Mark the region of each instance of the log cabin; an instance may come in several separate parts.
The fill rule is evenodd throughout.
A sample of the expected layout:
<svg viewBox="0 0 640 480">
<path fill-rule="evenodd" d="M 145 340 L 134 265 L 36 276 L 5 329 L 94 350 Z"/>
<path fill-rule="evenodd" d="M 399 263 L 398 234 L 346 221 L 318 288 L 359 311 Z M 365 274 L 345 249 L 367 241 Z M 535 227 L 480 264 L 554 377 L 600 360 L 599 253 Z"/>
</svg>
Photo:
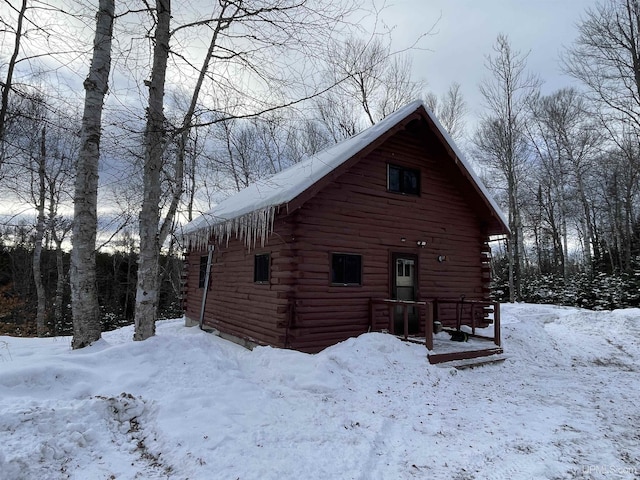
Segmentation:
<svg viewBox="0 0 640 480">
<path fill-rule="evenodd" d="M 481 329 L 493 322 L 488 310 L 490 271 L 490 237 L 509 234 L 507 223 L 495 203 L 443 127 L 420 100 L 403 107 L 370 128 L 241 191 L 222 202 L 184 227 L 183 236 L 186 247 L 183 295 L 186 322 L 248 346 L 267 345 L 313 352 L 370 330 L 413 335 L 432 334 L 431 320 L 453 328 L 468 324 Z M 477 302 L 482 308 L 461 309 L 458 301 Z M 426 315 L 423 306 L 437 304 L 436 312 Z"/>
</svg>

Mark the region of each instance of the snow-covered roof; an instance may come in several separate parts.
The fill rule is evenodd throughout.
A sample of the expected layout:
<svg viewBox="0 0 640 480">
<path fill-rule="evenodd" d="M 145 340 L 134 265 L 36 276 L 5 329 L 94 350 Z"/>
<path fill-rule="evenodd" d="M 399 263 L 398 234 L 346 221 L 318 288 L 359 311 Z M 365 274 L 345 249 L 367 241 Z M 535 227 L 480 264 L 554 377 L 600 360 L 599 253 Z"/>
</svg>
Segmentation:
<svg viewBox="0 0 640 480">
<path fill-rule="evenodd" d="M 484 186 L 468 164 L 447 132 L 422 101 L 418 100 L 406 105 L 371 127 L 288 168 L 268 178 L 257 181 L 218 204 L 209 211 L 184 226 L 182 234 L 186 242 L 192 245 L 206 245 L 212 234 L 221 239 L 235 235 L 244 240 L 247 245 L 254 245 L 259 237 L 263 242 L 271 230 L 276 213 L 303 192 L 393 128 L 415 112 L 421 110 L 431 119 L 453 151 L 459 161 L 491 205 L 506 227 L 507 222 Z"/>
</svg>

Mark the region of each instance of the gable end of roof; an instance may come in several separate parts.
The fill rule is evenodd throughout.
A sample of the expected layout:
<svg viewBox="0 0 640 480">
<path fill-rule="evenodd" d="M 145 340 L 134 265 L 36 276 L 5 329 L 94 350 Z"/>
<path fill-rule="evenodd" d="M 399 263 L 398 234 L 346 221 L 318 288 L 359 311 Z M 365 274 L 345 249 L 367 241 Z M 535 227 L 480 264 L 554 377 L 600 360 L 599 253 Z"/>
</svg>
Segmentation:
<svg viewBox="0 0 640 480">
<path fill-rule="evenodd" d="M 486 204 L 504 234 L 509 232 L 507 223 L 499 208 L 466 161 L 449 135 L 436 118 L 426 107 L 422 101 L 415 101 L 398 110 L 373 126 L 266 179 L 254 183 L 225 200 L 184 227 L 182 232 L 183 242 L 192 248 L 207 246 L 212 236 L 217 243 L 228 242 L 232 235 L 241 240 L 250 249 L 259 242 L 263 245 L 272 230 L 275 217 L 281 208 L 296 208 L 312 197 L 328 183 L 338 176 L 354 162 L 378 146 L 391 136 L 414 120 L 423 118 L 435 133 L 452 159 Z"/>
</svg>

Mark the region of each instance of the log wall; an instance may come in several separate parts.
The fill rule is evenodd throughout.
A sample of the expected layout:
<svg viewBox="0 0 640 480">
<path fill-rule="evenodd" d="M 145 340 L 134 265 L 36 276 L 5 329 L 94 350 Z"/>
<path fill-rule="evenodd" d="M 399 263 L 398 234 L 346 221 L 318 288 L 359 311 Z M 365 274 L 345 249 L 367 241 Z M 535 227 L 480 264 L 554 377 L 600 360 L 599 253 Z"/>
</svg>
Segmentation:
<svg viewBox="0 0 640 480">
<path fill-rule="evenodd" d="M 329 185 L 307 202 L 295 213 L 294 230 L 299 265 L 295 293 L 295 315 L 289 334 L 290 347 L 306 351 L 316 351 L 352 336 L 366 332 L 369 327 L 369 298 L 390 298 L 392 279 L 390 275 L 392 253 L 415 254 L 418 259 L 418 282 L 417 301 L 437 297 L 454 298 L 487 298 L 488 277 L 483 277 L 483 250 L 487 239 L 476 210 L 467 197 L 464 182 L 457 182 L 452 162 L 433 136 L 425 137 L 422 129 L 422 135 L 415 135 L 407 131 L 400 132 Z M 361 254 L 363 273 L 361 286 L 335 286 L 330 284 L 330 260 L 332 252 Z M 421 170 L 421 193 L 419 197 L 387 192 L 387 163 Z M 388 328 L 388 316 L 384 310 L 376 316 L 375 329 Z M 445 256 L 447 261 L 439 262 L 438 256 Z M 417 245 L 418 241 L 427 243 L 423 248 Z M 424 151 L 431 153 L 425 158 Z"/>
<path fill-rule="evenodd" d="M 283 212 L 276 218 L 274 232 L 265 246 L 249 253 L 243 243 L 233 240 L 215 252 L 204 324 L 226 333 L 259 343 L 314 352 L 368 330 L 370 298 L 390 298 L 392 281 L 390 270 L 393 253 L 405 253 L 417 256 L 418 291 L 416 301 L 440 298 L 488 299 L 489 288 L 486 219 L 487 211 L 433 133 L 427 128 L 409 128 L 399 132 L 323 188 L 294 212 Z M 362 286 L 331 286 L 331 253 L 362 254 Z M 421 193 L 419 197 L 387 192 L 387 163 L 421 170 Z M 185 309 L 188 317 L 195 320 L 199 318 L 202 289 L 197 288 L 200 257 L 207 252 L 191 252 L 188 256 Z M 253 264 L 254 254 L 271 253 L 271 281 L 263 285 L 253 283 Z M 383 311 L 372 328 L 378 330 L 388 327 L 388 315 Z M 439 262 L 438 256 L 445 256 L 447 261 Z M 416 242 L 427 242 L 423 247 Z"/>
<path fill-rule="evenodd" d="M 295 269 L 295 257 L 291 242 L 291 226 L 282 218 L 276 221 L 274 228 L 276 234 L 272 235 L 264 247 L 259 246 L 249 251 L 243 242 L 233 239 L 227 244 L 217 246 L 213 257 L 209 290 L 207 296 L 203 325 L 251 342 L 282 347 L 286 346 L 286 323 L 290 316 L 290 298 L 293 286 L 293 273 Z M 197 322 L 200 315 L 203 288 L 198 288 L 200 256 L 207 255 L 206 251 L 192 251 L 188 256 L 188 275 L 186 281 L 186 293 L 185 311 L 188 318 Z M 270 281 L 266 283 L 254 283 L 254 255 L 270 253 Z"/>
</svg>

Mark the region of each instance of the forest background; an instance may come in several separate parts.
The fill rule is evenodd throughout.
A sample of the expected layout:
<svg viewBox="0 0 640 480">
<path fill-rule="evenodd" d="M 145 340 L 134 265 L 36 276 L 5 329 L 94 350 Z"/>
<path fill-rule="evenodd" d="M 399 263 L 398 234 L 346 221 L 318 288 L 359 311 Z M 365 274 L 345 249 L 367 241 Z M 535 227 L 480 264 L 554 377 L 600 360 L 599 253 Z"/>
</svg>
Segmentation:
<svg viewBox="0 0 640 480">
<path fill-rule="evenodd" d="M 437 18 L 408 44 L 394 47 L 393 30 L 385 24 L 385 6 L 358 1 L 328 0 L 220 0 L 205 7 L 198 2 L 160 0 L 151 2 L 118 2 L 111 14 L 111 61 L 101 131 L 95 258 L 100 327 L 105 330 L 135 321 L 140 277 L 154 276 L 158 288 L 157 315 L 166 318 L 180 316 L 182 253 L 180 227 L 228 195 L 360 131 L 412 100 L 422 98 L 465 152 L 507 215 L 512 236 L 493 241 L 493 296 L 500 301 L 527 301 L 606 309 L 640 305 L 640 37 L 640 8 L 636 0 L 605 0 L 584 11 L 574 43 L 565 48 L 557 63 L 576 85 L 542 95 L 543 78 L 527 67 L 528 52 L 514 49 L 508 36 L 498 33 L 492 50 L 485 52 L 485 79 L 479 87 L 484 110 L 471 125 L 459 82 L 440 95 L 429 91 L 427 80 L 413 78 L 412 53 L 426 47 L 438 23 Z M 73 201 L 83 132 L 82 92 L 87 90 L 87 71 L 95 51 L 96 13 L 105 5 L 71 0 L 1 0 L 0 7 L 0 334 L 59 335 L 73 332 L 71 291 L 69 286 L 71 234 L 79 225 Z M 150 132 L 151 106 L 160 49 L 167 46 L 160 121 Z M 161 238 L 154 272 L 139 274 L 141 239 L 151 232 Z M 156 170 L 157 195 L 148 210 L 149 149 L 162 146 Z M 167 39 L 158 37 L 165 18 Z"/>
</svg>

